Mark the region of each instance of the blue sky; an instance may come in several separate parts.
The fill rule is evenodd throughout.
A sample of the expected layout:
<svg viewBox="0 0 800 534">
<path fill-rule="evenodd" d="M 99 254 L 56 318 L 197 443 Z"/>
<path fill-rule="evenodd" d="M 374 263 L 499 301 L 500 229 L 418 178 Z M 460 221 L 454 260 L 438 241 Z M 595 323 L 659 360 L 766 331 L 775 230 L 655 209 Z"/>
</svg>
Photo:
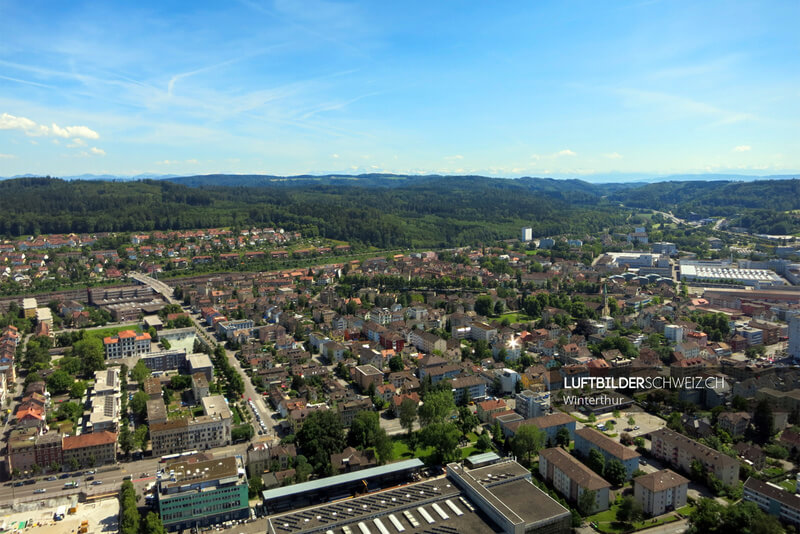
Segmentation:
<svg viewBox="0 0 800 534">
<path fill-rule="evenodd" d="M 313 0 L 202 2 L 41 2 L 0 1 L 0 177 L 31 172 L 59 176 L 85 173 L 131 175 L 142 173 L 199 174 L 219 172 L 284 174 L 346 172 L 434 173 L 604 178 L 691 173 L 785 174 L 800 171 L 800 2 L 714 2 L 641 0 L 601 2 L 333 2 Z"/>
</svg>

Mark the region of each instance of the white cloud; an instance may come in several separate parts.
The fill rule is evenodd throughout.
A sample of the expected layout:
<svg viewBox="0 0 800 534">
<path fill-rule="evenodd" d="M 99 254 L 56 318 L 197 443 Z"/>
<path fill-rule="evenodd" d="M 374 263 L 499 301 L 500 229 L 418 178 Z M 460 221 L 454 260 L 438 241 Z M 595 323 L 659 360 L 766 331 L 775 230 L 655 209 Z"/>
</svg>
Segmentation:
<svg viewBox="0 0 800 534">
<path fill-rule="evenodd" d="M 463 155 L 458 154 L 456 155 L 451 156 L 447 156 L 443 159 L 450 161 L 463 160 Z"/>
<path fill-rule="evenodd" d="M 335 159 L 338 159 L 340 157 L 339 154 L 332 154 L 331 157 Z"/>
<path fill-rule="evenodd" d="M 166 160 L 156 161 L 155 164 L 160 165 L 174 165 L 197 164 L 200 162 L 196 159 L 178 160 L 174 160 L 164 159 Z"/>
<path fill-rule="evenodd" d="M 740 146 L 736 146 L 733 150 L 733 152 L 746 152 L 751 150 L 751 146 L 747 145 L 738 145 Z"/>
<path fill-rule="evenodd" d="M 91 153 L 95 155 L 99 155 L 102 156 L 106 155 L 106 152 L 102 149 L 96 147 L 92 147 L 90 150 Z"/>
<path fill-rule="evenodd" d="M 604 157 L 608 159 L 622 159 L 623 157 L 622 155 L 616 152 L 612 152 L 614 153 L 605 154 Z"/>
<path fill-rule="evenodd" d="M 0 159 L 13 159 L 18 157 L 12 154 L 4 154 L 0 153 Z"/>
<path fill-rule="evenodd" d="M 576 156 L 577 154 L 573 151 L 569 149 L 565 149 L 556 153 L 556 157 L 569 156 Z"/>
<path fill-rule="evenodd" d="M 49 127 L 44 125 L 38 124 L 34 121 L 25 117 L 17 117 L 4 112 L 0 117 L 0 130 L 22 130 L 26 135 L 33 136 L 51 136 L 69 139 L 83 138 L 84 139 L 99 139 L 98 133 L 85 126 L 71 126 L 61 127 L 54 123 Z"/>
<path fill-rule="evenodd" d="M 72 140 L 71 144 L 67 145 L 70 148 L 75 148 L 79 147 L 86 146 L 86 142 L 82 139 L 78 138 L 74 138 L 76 139 Z"/>
</svg>

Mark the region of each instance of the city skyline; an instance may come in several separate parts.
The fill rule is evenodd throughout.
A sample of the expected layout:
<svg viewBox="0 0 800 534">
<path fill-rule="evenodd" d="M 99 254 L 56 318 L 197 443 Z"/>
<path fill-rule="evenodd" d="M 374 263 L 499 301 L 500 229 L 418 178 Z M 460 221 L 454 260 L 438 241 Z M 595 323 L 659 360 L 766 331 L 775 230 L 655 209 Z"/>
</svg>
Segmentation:
<svg viewBox="0 0 800 534">
<path fill-rule="evenodd" d="M 800 169 L 796 127 L 800 124 L 798 46 L 792 23 L 800 16 L 800 6 L 793 2 L 696 4 L 644 1 L 607 4 L 516 3 L 501 11 L 485 5 L 405 3 L 399 6 L 324 2 L 305 3 L 244 1 L 222 7 L 200 3 L 189 12 L 182 6 L 145 2 L 133 7 L 84 3 L 24 5 L 1 2 L 0 85 L 0 176 L 29 173 L 50 175 L 259 173 L 281 175 L 334 173 L 465 174 L 599 178 L 699 173 L 762 175 L 789 174 Z"/>
</svg>

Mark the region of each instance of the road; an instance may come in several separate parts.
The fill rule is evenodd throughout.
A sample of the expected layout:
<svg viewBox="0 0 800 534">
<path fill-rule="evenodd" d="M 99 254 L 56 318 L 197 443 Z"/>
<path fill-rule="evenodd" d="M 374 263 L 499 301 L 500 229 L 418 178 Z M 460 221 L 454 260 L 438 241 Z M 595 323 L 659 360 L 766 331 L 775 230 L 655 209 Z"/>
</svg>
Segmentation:
<svg viewBox="0 0 800 534">
<path fill-rule="evenodd" d="M 0 502 L 6 503 L 17 502 L 25 502 L 48 499 L 72 495 L 82 492 L 91 495 L 109 493 L 118 491 L 124 478 L 130 475 L 138 493 L 142 493 L 147 484 L 156 480 L 155 474 L 160 465 L 159 458 L 147 458 L 147 459 L 94 468 L 97 472 L 92 475 L 87 474 L 87 470 L 71 473 L 69 477 L 50 481 L 47 476 L 37 476 L 35 484 L 14 487 L 12 482 L 5 482 L 0 488 Z M 221 458 L 233 455 L 245 455 L 249 443 L 241 443 L 204 452 L 212 454 L 216 458 Z M 64 484 L 71 481 L 79 481 L 79 488 L 64 489 Z M 45 493 L 39 494 L 33 492 L 38 489 L 45 489 Z M 86 480 L 89 476 L 94 477 L 92 481 Z M 99 484 L 92 484 L 99 481 Z"/>
<path fill-rule="evenodd" d="M 242 375 L 245 386 L 244 398 L 252 400 L 261 419 L 267 427 L 266 436 L 274 436 L 273 420 L 273 414 L 261 395 L 257 392 L 249 377 L 243 370 L 233 351 L 225 350 L 229 363 L 236 371 Z M 131 278 L 143 284 L 148 285 L 167 299 L 168 303 L 183 305 L 173 297 L 173 289 L 163 282 L 138 272 L 130 273 Z M 213 349 L 221 345 L 213 335 L 207 331 L 206 326 L 201 323 L 200 317 L 195 314 L 189 313 L 195 327 L 203 341 Z M 258 434 L 259 426 L 255 420 L 254 427 Z M 246 409 L 252 410 L 249 404 L 245 402 Z"/>
</svg>

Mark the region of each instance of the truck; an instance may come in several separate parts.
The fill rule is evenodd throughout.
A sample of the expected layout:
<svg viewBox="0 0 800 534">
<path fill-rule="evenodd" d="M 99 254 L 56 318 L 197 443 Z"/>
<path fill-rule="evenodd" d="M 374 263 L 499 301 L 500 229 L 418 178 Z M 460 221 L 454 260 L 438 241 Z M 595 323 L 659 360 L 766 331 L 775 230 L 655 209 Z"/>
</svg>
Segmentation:
<svg viewBox="0 0 800 534">
<path fill-rule="evenodd" d="M 63 519 L 64 519 L 65 515 L 66 515 L 67 507 L 63 505 L 58 507 L 54 515 L 54 520 L 59 521 Z"/>
</svg>

